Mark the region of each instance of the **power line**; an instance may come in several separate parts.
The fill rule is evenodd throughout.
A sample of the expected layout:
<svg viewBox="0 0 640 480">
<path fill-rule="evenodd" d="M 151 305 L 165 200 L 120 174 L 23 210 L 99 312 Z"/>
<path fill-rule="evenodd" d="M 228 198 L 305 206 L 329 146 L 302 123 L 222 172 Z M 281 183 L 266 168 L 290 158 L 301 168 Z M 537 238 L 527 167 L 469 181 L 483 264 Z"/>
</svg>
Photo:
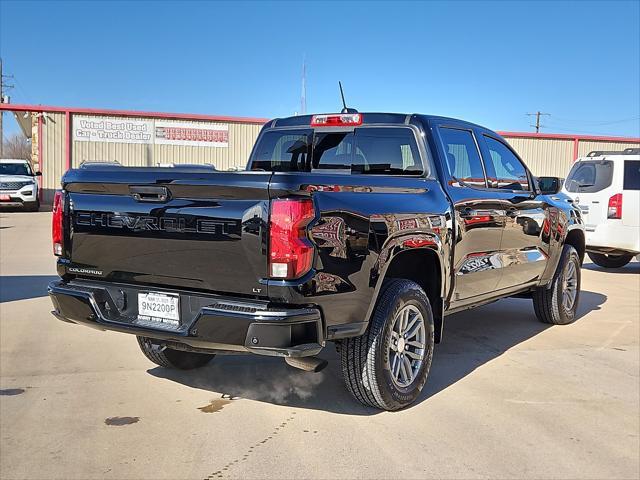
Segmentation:
<svg viewBox="0 0 640 480">
<path fill-rule="evenodd" d="M 579 124 L 590 126 L 599 126 L 626 123 L 640 120 L 640 116 L 627 118 L 623 119 L 606 121 L 582 120 L 564 119 L 566 118 L 556 117 L 554 115 L 554 119 L 560 120 L 560 124 L 569 126 L 570 123 Z M 557 123 L 556 121 L 552 123 Z"/>
<path fill-rule="evenodd" d="M 33 97 L 29 96 L 24 88 L 17 78 L 13 78 L 13 80 L 17 89 L 22 95 L 26 101 L 27 102 L 18 102 L 21 103 L 30 103 L 30 104 L 34 103 L 32 100 Z"/>
<path fill-rule="evenodd" d="M 612 134 L 610 133 L 596 132 L 592 131 L 578 130 L 570 128 L 563 128 L 556 126 L 552 125 L 550 126 L 554 129 L 552 130 L 557 130 L 563 132 L 567 132 L 575 134 L 585 134 L 592 135 L 605 136 L 609 136 Z"/>
</svg>

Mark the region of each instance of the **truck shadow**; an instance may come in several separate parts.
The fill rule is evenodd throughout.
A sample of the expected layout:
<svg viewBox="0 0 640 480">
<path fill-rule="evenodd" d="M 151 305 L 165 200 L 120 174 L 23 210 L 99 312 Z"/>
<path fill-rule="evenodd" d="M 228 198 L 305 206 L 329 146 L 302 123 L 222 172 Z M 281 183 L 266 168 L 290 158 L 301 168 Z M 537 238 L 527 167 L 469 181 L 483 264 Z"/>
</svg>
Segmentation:
<svg viewBox="0 0 640 480">
<path fill-rule="evenodd" d="M 0 276 L 0 303 L 42 297 L 47 296 L 47 286 L 51 281 L 59 280 L 59 276 L 43 275 L 28 275 L 24 276 Z"/>
<path fill-rule="evenodd" d="M 226 395 L 286 406 L 327 411 L 347 415 L 374 415 L 382 412 L 361 405 L 348 393 L 341 379 L 340 360 L 333 347 L 330 343 L 320 356 L 330 361 L 328 367 L 320 373 L 308 373 L 294 369 L 278 358 L 248 356 L 218 356 L 206 367 L 188 372 L 171 370 L 158 367 L 148 370 L 151 375 L 177 382 L 190 387 Z M 445 321 L 444 342 L 436 346 L 432 368 L 427 384 L 415 405 L 425 401 L 473 372 L 479 367 L 498 357 L 511 348 L 553 326 L 541 323 L 536 319 L 530 299 L 506 299 L 483 307 L 449 316 Z M 578 315 L 578 320 L 591 311 L 596 310 L 607 300 L 606 295 L 582 290 Z"/>
<path fill-rule="evenodd" d="M 585 263 L 582 268 L 592 271 L 605 273 L 624 274 L 640 274 L 640 262 L 634 261 L 632 261 L 623 267 L 619 268 L 607 268 L 601 267 L 593 263 Z"/>
</svg>

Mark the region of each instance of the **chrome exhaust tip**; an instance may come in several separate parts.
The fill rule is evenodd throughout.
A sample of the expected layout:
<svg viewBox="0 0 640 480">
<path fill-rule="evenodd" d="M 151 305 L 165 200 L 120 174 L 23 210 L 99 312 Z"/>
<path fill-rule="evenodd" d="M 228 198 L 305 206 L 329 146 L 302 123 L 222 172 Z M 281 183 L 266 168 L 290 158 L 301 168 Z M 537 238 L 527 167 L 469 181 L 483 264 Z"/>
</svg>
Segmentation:
<svg viewBox="0 0 640 480">
<path fill-rule="evenodd" d="M 305 371 L 317 373 L 324 369 L 328 364 L 326 360 L 315 357 L 285 357 L 285 362 L 291 366 Z"/>
</svg>

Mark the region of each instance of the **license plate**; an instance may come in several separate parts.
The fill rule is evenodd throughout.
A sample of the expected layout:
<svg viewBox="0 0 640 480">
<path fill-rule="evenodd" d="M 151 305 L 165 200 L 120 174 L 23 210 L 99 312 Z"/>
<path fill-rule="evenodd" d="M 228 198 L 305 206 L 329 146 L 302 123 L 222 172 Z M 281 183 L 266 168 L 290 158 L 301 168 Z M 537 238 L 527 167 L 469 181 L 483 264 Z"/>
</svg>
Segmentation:
<svg viewBox="0 0 640 480">
<path fill-rule="evenodd" d="M 4 195 L 0 195 L 0 201 L 10 201 L 11 199 L 10 195 L 8 195 L 2 194 Z"/>
<path fill-rule="evenodd" d="M 138 293 L 138 320 L 141 321 L 168 327 L 178 327 L 180 318 L 179 301 L 179 295 L 153 292 Z"/>
</svg>

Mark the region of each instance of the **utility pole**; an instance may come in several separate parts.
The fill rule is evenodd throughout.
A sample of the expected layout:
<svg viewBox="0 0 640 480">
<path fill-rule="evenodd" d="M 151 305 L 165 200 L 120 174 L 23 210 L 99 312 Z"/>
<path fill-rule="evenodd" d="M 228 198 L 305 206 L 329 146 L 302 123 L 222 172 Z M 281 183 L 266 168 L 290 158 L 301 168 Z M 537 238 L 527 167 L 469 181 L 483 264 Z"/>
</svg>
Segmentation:
<svg viewBox="0 0 640 480">
<path fill-rule="evenodd" d="M 551 114 L 538 111 L 535 113 L 528 113 L 525 115 L 530 116 L 536 116 L 536 121 L 535 125 L 529 125 L 536 128 L 536 133 L 539 133 L 540 128 L 544 126 L 540 126 L 540 117 L 543 116 L 551 116 L 549 115 Z"/>
<path fill-rule="evenodd" d="M 4 158 L 3 157 L 3 146 L 4 142 L 3 127 L 3 117 L 4 111 L 0 109 L 0 159 Z M 3 78 L 2 69 L 2 60 L 0 57 L 0 104 L 4 103 L 3 90 Z"/>
<path fill-rule="evenodd" d="M 11 85 L 4 83 L 4 78 L 13 78 L 13 75 L 3 75 L 2 70 L 2 60 L 0 57 L 0 104 L 5 103 L 5 99 L 3 91 L 3 88 L 9 89 L 14 87 Z M 0 158 L 4 157 L 3 156 L 3 145 L 4 141 L 3 126 L 3 115 L 4 111 L 0 109 Z"/>
</svg>

